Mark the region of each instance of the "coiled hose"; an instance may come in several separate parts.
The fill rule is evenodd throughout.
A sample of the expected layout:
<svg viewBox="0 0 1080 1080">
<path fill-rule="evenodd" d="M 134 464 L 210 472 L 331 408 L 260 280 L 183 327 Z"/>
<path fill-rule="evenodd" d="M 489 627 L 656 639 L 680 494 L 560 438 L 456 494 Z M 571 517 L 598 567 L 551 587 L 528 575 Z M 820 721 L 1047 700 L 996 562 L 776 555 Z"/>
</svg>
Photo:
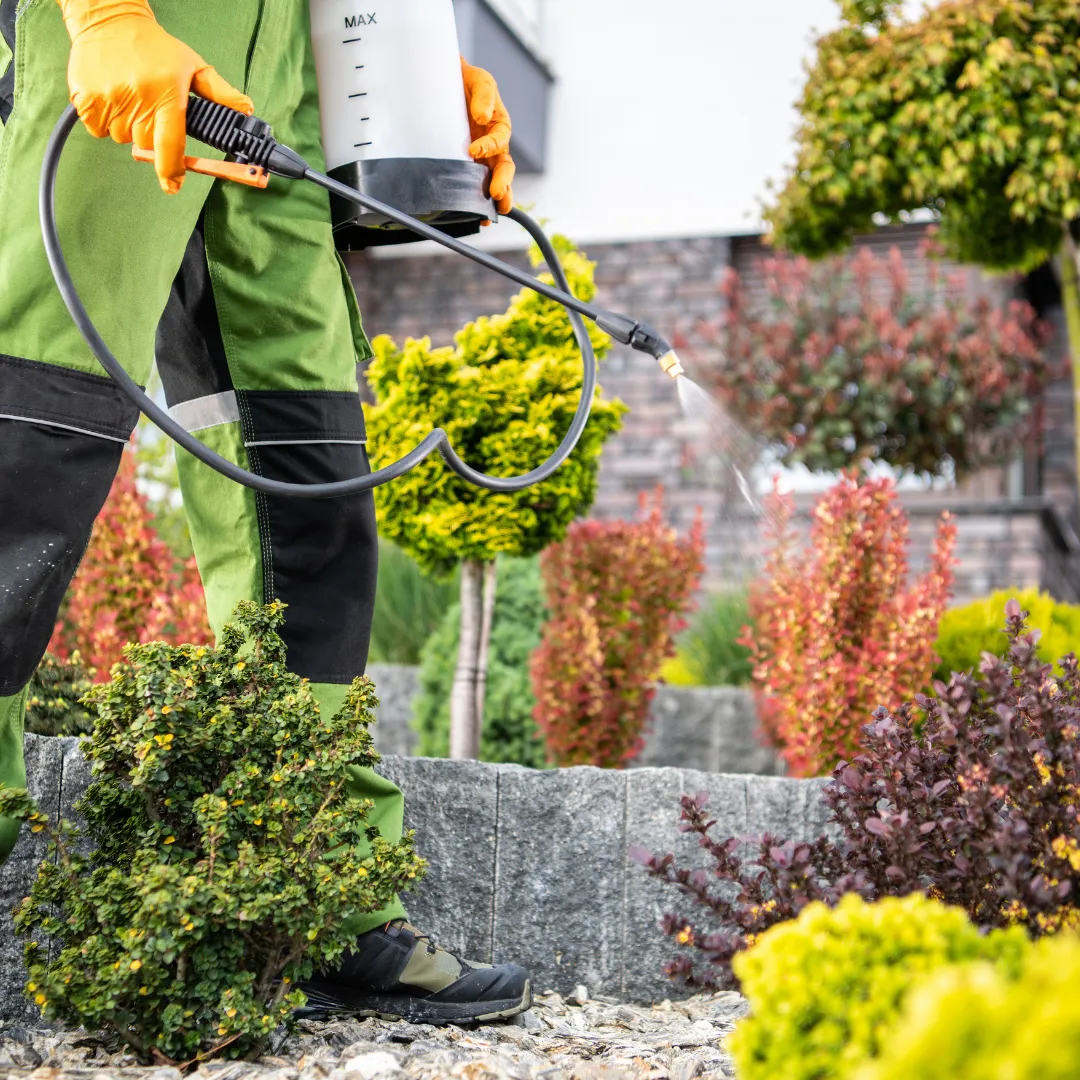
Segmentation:
<svg viewBox="0 0 1080 1080">
<path fill-rule="evenodd" d="M 242 162 L 282 177 L 307 180 L 385 217 L 565 306 L 584 361 L 581 399 L 568 430 L 556 451 L 540 466 L 518 477 L 492 477 L 473 468 L 457 456 L 444 429 L 436 428 L 401 459 L 366 475 L 330 483 L 290 483 L 259 476 L 219 455 L 199 441 L 150 398 L 113 355 L 85 309 L 69 271 L 58 234 L 55 210 L 56 177 L 64 147 L 78 119 L 75 109 L 69 106 L 56 124 L 46 150 L 39 192 L 39 207 L 45 250 L 58 288 L 71 317 L 98 361 L 127 397 L 159 429 L 200 461 L 243 486 L 271 495 L 318 499 L 340 497 L 367 491 L 402 476 L 437 450 L 453 473 L 479 488 L 511 493 L 547 479 L 570 456 L 587 424 L 596 390 L 596 360 L 582 316 L 590 318 L 619 341 L 654 355 L 668 374 L 677 375 L 681 369 L 668 343 L 649 327 L 629 317 L 599 309 L 574 297 L 553 246 L 535 220 L 516 208 L 508 216 L 525 228 L 537 243 L 558 287 L 549 286 L 526 273 L 311 168 L 296 152 L 276 142 L 266 122 L 194 96 L 188 105 L 188 134 Z"/>
</svg>

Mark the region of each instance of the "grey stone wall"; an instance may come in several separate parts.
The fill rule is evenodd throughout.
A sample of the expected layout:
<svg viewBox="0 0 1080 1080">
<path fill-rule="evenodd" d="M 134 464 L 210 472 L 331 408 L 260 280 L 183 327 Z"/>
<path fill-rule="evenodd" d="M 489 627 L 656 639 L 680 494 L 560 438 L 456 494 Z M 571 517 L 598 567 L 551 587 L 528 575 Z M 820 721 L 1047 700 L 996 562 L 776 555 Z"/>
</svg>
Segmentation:
<svg viewBox="0 0 1080 1080">
<path fill-rule="evenodd" d="M 759 727 L 753 696 L 748 690 L 730 686 L 685 688 L 665 685 L 658 687 L 651 711 L 651 723 L 642 754 L 631 764 L 632 768 L 651 767 L 695 768 L 708 773 L 744 773 L 773 776 L 784 773 L 782 760 L 765 742 Z"/>
<path fill-rule="evenodd" d="M 751 773 L 763 775 L 783 775 L 783 766 L 775 752 L 764 743 L 759 730 L 753 698 L 749 691 L 734 687 L 681 688 L 666 685 L 658 687 L 651 711 L 651 721 L 642 755 L 631 764 L 632 768 L 649 767 L 697 768 L 706 772 Z M 371 664 L 367 673 L 375 682 L 380 702 L 374 734 L 375 745 L 385 755 L 413 756 L 418 739 L 411 725 L 413 701 L 419 691 L 419 668 L 402 665 Z"/>
<path fill-rule="evenodd" d="M 584 768 L 548 771 L 467 762 L 387 757 L 380 768 L 406 792 L 406 825 L 417 830 L 417 847 L 431 865 L 426 880 L 406 900 L 413 920 L 451 947 L 476 960 L 516 960 L 533 970 L 537 988 L 568 992 L 583 983 L 591 993 L 636 1001 L 658 1000 L 673 994 L 660 969 L 673 950 L 656 929 L 656 920 L 672 900 L 625 854 L 633 844 L 681 853 L 688 863 L 697 862 L 699 849 L 678 831 L 678 805 L 681 794 L 707 791 L 721 832 L 742 837 L 766 831 L 807 838 L 821 834 L 826 816 L 820 781 L 715 774 L 670 768 L 646 768 L 621 772 Z M 67 812 L 86 787 L 88 773 L 78 756 L 77 740 L 26 736 L 26 752 L 33 790 L 49 809 Z M 0 926 L 0 1020 L 30 1020 L 35 1013 L 22 996 L 22 952 L 6 919 Z M 0 871 L 0 903 L 6 913 L 26 894 L 44 850 L 40 840 L 24 831 L 16 850 Z"/>
<path fill-rule="evenodd" d="M 412 727 L 413 703 L 419 692 L 419 668 L 411 665 L 391 664 L 369 664 L 366 673 L 374 682 L 380 704 L 376 712 L 376 723 L 372 731 L 375 744 L 380 753 L 387 755 L 411 756 L 414 752 L 418 739 Z"/>
</svg>

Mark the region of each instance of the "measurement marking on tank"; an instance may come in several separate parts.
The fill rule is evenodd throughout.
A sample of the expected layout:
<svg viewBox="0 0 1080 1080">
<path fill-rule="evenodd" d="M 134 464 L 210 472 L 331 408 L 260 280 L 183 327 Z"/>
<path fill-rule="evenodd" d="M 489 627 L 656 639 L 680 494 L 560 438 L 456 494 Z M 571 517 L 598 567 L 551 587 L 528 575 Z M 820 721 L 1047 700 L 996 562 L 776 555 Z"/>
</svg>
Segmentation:
<svg viewBox="0 0 1080 1080">
<path fill-rule="evenodd" d="M 354 148 L 358 148 L 370 145 L 372 145 L 372 141 L 365 142 L 354 144 Z"/>
<path fill-rule="evenodd" d="M 376 13 L 372 13 L 365 15 L 361 14 L 354 16 L 345 16 L 345 28 L 353 28 L 358 26 L 371 25 L 376 25 Z"/>
<path fill-rule="evenodd" d="M 350 43 L 359 42 L 364 39 L 357 37 L 356 38 L 344 39 L 342 43 Z"/>
<path fill-rule="evenodd" d="M 364 69 L 365 65 L 356 65 L 354 70 L 360 70 Z"/>
<path fill-rule="evenodd" d="M 360 120 L 361 122 L 370 120 L 370 117 L 361 117 Z"/>
<path fill-rule="evenodd" d="M 367 92 L 361 92 L 359 93 L 350 94 L 348 98 L 356 98 L 360 97 L 367 96 Z"/>
</svg>

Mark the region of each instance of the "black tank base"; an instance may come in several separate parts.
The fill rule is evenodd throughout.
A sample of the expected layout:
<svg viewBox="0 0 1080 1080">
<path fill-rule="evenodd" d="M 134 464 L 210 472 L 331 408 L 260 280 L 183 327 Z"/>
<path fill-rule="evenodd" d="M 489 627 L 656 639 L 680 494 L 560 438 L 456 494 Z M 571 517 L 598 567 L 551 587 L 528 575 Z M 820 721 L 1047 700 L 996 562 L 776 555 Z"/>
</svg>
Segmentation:
<svg viewBox="0 0 1080 1080">
<path fill-rule="evenodd" d="M 468 161 L 420 158 L 385 158 L 357 162 L 337 168 L 329 173 L 333 179 L 419 219 L 454 238 L 476 234 L 485 220 L 496 221 L 498 216 L 494 202 L 484 194 L 488 171 L 485 165 Z M 335 245 L 342 251 L 414 242 L 423 238 L 380 215 L 366 212 L 354 203 L 331 196 Z"/>
</svg>

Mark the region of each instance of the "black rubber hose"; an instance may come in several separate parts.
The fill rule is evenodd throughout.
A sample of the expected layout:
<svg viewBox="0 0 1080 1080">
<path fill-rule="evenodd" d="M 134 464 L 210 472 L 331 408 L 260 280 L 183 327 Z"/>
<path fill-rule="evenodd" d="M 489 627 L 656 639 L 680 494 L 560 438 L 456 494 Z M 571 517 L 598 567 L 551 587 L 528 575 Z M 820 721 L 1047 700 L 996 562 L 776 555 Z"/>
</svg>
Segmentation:
<svg viewBox="0 0 1080 1080">
<path fill-rule="evenodd" d="M 78 120 L 76 110 L 69 105 L 55 127 L 45 152 L 39 195 L 39 206 L 45 250 L 57 285 L 69 313 L 96 358 L 128 398 L 164 433 L 202 462 L 241 485 L 272 495 L 316 499 L 340 497 L 367 491 L 402 476 L 437 449 L 451 471 L 477 487 L 500 492 L 518 491 L 550 477 L 573 451 L 587 423 L 596 391 L 596 361 L 586 327 L 576 308 L 592 311 L 592 307 L 570 296 L 572 306 L 556 295 L 552 296 L 566 307 L 584 361 L 581 399 L 565 437 L 547 462 L 523 475 L 509 478 L 487 476 L 466 464 L 453 449 L 445 431 L 438 427 L 398 461 L 365 476 L 331 483 L 287 483 L 259 476 L 219 455 L 191 435 L 148 396 L 114 356 L 85 310 L 69 271 L 59 238 L 55 210 L 56 179 L 64 147 Z M 464 246 L 478 262 L 545 295 L 556 291 L 516 269 L 438 232 L 430 238 L 454 251 Z M 535 240 L 562 293 L 569 294 L 570 287 L 555 250 L 537 223 L 524 212 L 516 210 L 507 215 L 524 227 Z M 306 178 L 355 202 L 362 202 L 357 192 L 309 169 Z M 394 210 L 400 221 L 423 235 L 437 231 Z"/>
</svg>

